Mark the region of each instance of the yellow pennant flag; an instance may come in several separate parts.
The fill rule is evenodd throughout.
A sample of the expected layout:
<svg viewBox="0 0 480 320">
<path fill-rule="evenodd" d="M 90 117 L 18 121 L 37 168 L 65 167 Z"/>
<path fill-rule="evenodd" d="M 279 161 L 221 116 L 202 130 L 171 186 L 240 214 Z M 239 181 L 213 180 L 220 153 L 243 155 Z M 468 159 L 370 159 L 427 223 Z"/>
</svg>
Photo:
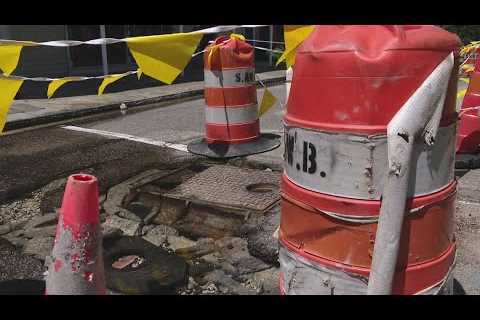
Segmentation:
<svg viewBox="0 0 480 320">
<path fill-rule="evenodd" d="M 457 97 L 458 99 L 464 97 L 466 93 L 467 89 L 462 89 L 464 90 L 460 90 L 457 94 Z"/>
<path fill-rule="evenodd" d="M 477 49 L 480 45 L 480 41 L 474 41 L 469 44 L 461 48 L 460 53 L 461 56 L 465 56 L 467 54 L 471 53 L 472 51 Z"/>
<path fill-rule="evenodd" d="M 21 51 L 23 47 L 22 45 L 14 44 L 0 44 L 0 68 L 7 76 L 11 74 L 16 68 L 18 64 Z"/>
<path fill-rule="evenodd" d="M 277 60 L 277 65 L 285 60 L 288 68 L 294 65 L 296 51 L 303 41 L 312 33 L 315 28 L 315 25 L 284 25 L 284 32 L 285 50 L 281 57 Z"/>
<path fill-rule="evenodd" d="M 79 81 L 84 80 L 80 77 L 64 77 L 66 78 L 55 79 L 57 80 L 52 80 L 49 85 L 47 91 L 47 97 L 50 98 L 51 98 L 58 89 L 65 84 L 69 82 L 75 81 Z"/>
<path fill-rule="evenodd" d="M 10 79 L 0 78 L 0 133 L 2 132 L 6 122 L 8 113 L 10 106 L 14 99 L 24 80 Z"/>
<path fill-rule="evenodd" d="M 465 72 L 470 72 L 474 71 L 475 67 L 474 65 L 470 64 L 466 64 L 462 66 L 461 69 Z"/>
<path fill-rule="evenodd" d="M 105 78 L 103 80 L 98 90 L 98 95 L 104 94 L 103 93 L 104 91 L 107 86 L 112 83 L 126 76 L 125 74 L 120 74 L 118 75 L 112 75 Z"/>
<path fill-rule="evenodd" d="M 47 97 L 50 98 L 51 98 L 56 91 L 63 85 L 68 82 L 72 81 L 73 80 L 63 79 L 58 79 L 50 82 L 50 83 L 47 90 Z"/>
<path fill-rule="evenodd" d="M 203 33 L 177 33 L 171 34 L 127 38 L 127 42 L 129 49 L 142 72 L 147 75 L 170 85 L 185 68 L 203 37 Z"/>
<path fill-rule="evenodd" d="M 266 88 L 265 87 L 264 92 L 259 110 L 259 116 L 261 116 L 264 114 L 272 107 L 277 103 L 277 98 Z"/>
</svg>

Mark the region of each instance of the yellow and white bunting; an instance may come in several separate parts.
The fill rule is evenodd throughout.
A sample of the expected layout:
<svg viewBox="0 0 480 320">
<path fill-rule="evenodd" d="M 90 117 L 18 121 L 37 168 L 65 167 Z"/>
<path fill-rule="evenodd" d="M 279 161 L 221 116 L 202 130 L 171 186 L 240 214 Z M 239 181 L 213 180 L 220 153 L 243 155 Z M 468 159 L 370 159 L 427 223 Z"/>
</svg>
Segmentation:
<svg viewBox="0 0 480 320">
<path fill-rule="evenodd" d="M 47 97 L 50 99 L 59 88 L 65 84 L 69 82 L 75 81 L 79 81 L 84 80 L 83 77 L 64 77 L 66 78 L 61 78 L 52 80 L 49 85 L 47 91 Z"/>
<path fill-rule="evenodd" d="M 8 112 L 11 105 L 15 97 L 23 82 L 23 80 L 13 79 L 0 78 L 0 93 L 1 91 L 0 98 L 0 133 L 2 132 L 5 125 Z"/>
<path fill-rule="evenodd" d="M 273 107 L 277 102 L 279 100 L 266 88 L 265 88 L 261 103 L 259 109 L 259 115 L 260 117 Z"/>
<path fill-rule="evenodd" d="M 296 51 L 303 41 L 312 33 L 316 26 L 314 25 L 285 25 L 284 28 L 285 50 L 281 57 L 277 60 L 277 65 L 285 59 L 288 68 L 295 64 L 295 55 Z"/>
<path fill-rule="evenodd" d="M 112 83 L 126 76 L 126 74 L 117 74 L 115 75 L 111 75 L 107 77 L 104 78 L 98 90 L 98 95 L 104 94 L 103 93 L 104 91 L 107 86 Z"/>
<path fill-rule="evenodd" d="M 462 71 L 466 73 L 474 71 L 475 68 L 474 65 L 470 64 L 466 64 L 461 66 Z"/>
<path fill-rule="evenodd" d="M 110 84 L 128 75 L 137 74 L 138 79 L 144 74 L 170 85 L 183 71 L 192 58 L 206 51 L 195 52 L 204 35 L 232 31 L 237 29 L 265 27 L 269 25 L 230 25 L 212 27 L 187 33 L 166 34 L 141 37 L 132 37 L 120 39 L 112 38 L 102 38 L 86 41 L 64 40 L 41 42 L 9 40 L 0 39 L 0 91 L 0 133 L 3 129 L 9 108 L 16 94 L 25 80 L 50 82 L 47 91 L 47 98 L 54 97 L 55 92 L 65 84 L 74 81 L 83 81 L 93 79 L 103 79 L 98 91 L 99 95 L 103 94 L 106 87 Z M 120 74 L 97 76 L 85 76 L 56 78 L 42 77 L 27 77 L 11 75 L 19 63 L 21 52 L 24 47 L 35 46 L 68 47 L 83 45 L 106 45 L 125 42 L 138 65 L 138 70 L 130 71 Z M 292 61 L 291 55 L 299 44 L 299 37 L 305 37 L 305 32 L 313 28 L 313 26 L 290 26 L 286 27 L 287 50 L 284 52 L 284 56 L 288 56 L 288 61 Z M 260 114 L 264 114 L 276 103 L 277 99 L 266 88 L 260 109 Z M 255 47 L 257 49 L 281 53 L 280 51 L 269 48 Z"/>
<path fill-rule="evenodd" d="M 14 44 L 0 44 L 0 68 L 4 74 L 9 75 L 16 69 L 23 46 Z"/>
<path fill-rule="evenodd" d="M 129 38 L 127 40 L 127 44 L 142 73 L 170 85 L 184 69 L 192 57 L 203 36 L 201 33 L 177 33 L 175 34 L 170 34 Z"/>
<path fill-rule="evenodd" d="M 260 84 L 264 89 L 264 93 L 262 99 L 258 112 L 259 117 L 260 117 L 273 107 L 278 101 L 278 100 L 270 91 L 266 86 L 260 79 L 258 75 L 256 75 L 256 78 Z"/>
</svg>

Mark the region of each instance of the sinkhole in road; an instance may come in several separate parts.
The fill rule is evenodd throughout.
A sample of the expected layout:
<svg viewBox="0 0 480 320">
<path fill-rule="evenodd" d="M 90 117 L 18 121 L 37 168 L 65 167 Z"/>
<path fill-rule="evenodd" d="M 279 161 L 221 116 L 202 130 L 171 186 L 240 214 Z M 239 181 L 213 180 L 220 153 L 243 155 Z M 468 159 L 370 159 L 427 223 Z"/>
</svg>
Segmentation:
<svg viewBox="0 0 480 320">
<path fill-rule="evenodd" d="M 148 219 L 148 223 L 171 226 L 175 228 L 182 234 L 195 239 L 203 237 L 216 238 L 236 235 L 238 230 L 250 214 L 261 214 L 267 211 L 280 200 L 279 184 L 280 178 L 280 172 L 242 168 L 228 165 L 210 165 L 197 163 L 188 167 L 168 173 L 163 176 L 156 175 L 152 180 L 142 178 L 145 183 L 141 185 L 131 183 L 135 186 L 127 189 L 131 192 L 124 196 L 123 208 L 128 210 L 141 219 Z"/>
<path fill-rule="evenodd" d="M 195 164 L 168 170 L 153 170 L 142 173 L 123 182 L 121 187 L 111 188 L 124 193 L 107 196 L 118 200 L 121 207 L 129 213 L 124 219 L 129 219 L 134 226 L 136 221 L 140 221 L 140 232 L 135 234 L 157 246 L 156 251 L 163 251 L 185 260 L 188 266 L 185 278 L 193 277 L 201 282 L 204 277 L 213 277 L 217 268 L 240 276 L 243 272 L 251 272 L 273 267 L 250 255 L 242 228 L 252 217 L 265 215 L 278 205 L 280 198 L 279 186 L 281 173 L 270 170 L 251 169 L 216 163 L 195 163 Z M 114 282 L 117 277 L 121 277 L 120 272 L 127 272 L 134 278 L 136 273 L 145 274 L 151 262 L 137 251 L 127 250 L 108 259 L 110 272 L 115 274 L 108 282 L 112 287 L 121 288 Z M 172 267 L 164 261 L 161 265 L 167 270 L 161 278 L 170 277 Z"/>
</svg>

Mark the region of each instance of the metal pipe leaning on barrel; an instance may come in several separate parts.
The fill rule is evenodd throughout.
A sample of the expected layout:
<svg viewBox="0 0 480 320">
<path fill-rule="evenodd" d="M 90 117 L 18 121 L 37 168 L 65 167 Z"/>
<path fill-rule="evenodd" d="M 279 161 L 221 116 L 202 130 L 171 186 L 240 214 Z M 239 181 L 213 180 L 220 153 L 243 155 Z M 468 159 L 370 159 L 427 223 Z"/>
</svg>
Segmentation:
<svg viewBox="0 0 480 320">
<path fill-rule="evenodd" d="M 291 84 L 293 76 L 293 67 L 294 66 L 290 67 L 286 70 L 286 80 L 285 84 L 286 92 L 286 104 L 288 104 L 288 100 L 291 86 Z"/>
<path fill-rule="evenodd" d="M 377 278 L 387 294 L 435 294 L 449 291 L 455 259 L 454 221 L 456 186 L 454 171 L 456 122 L 458 117 L 455 109 L 456 74 L 449 57 L 459 44 L 458 37 L 435 26 L 369 26 L 318 26 L 296 51 L 294 71 L 285 117 L 285 160 L 282 189 L 279 249 L 281 292 L 285 294 L 363 294 L 372 293 L 368 286 L 370 276 L 375 277 L 372 262 L 376 249 L 384 247 L 390 260 L 377 260 L 374 265 L 378 271 L 378 262 L 397 261 L 389 265 L 394 277 Z M 392 225 L 396 235 L 393 243 L 385 234 L 385 226 Z M 399 174 L 399 180 L 387 180 L 388 174 Z M 430 91 L 434 96 L 423 95 L 421 99 L 415 93 Z M 432 85 L 432 79 L 426 80 L 438 68 L 434 76 L 438 85 Z M 383 215 L 379 224 L 381 210 L 394 209 Z M 411 115 L 414 121 L 402 126 Z M 417 139 L 423 134 L 425 140 Z"/>
<path fill-rule="evenodd" d="M 388 171 L 382 197 L 382 201 L 374 249 L 367 293 L 371 295 L 378 294 L 391 294 L 398 257 L 407 198 L 411 167 L 415 164 L 412 158 L 414 142 L 423 136 L 427 145 L 433 145 L 435 140 L 444 106 L 447 89 L 454 65 L 454 57 L 452 52 L 445 59 L 428 77 L 395 115 L 388 125 L 387 131 L 388 157 Z"/>
</svg>

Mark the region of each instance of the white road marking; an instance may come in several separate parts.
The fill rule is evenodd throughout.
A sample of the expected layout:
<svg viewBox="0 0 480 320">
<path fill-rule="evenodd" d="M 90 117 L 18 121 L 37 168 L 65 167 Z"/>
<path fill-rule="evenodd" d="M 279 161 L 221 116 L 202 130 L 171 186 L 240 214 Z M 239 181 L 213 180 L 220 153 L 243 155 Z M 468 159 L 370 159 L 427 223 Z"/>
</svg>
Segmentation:
<svg viewBox="0 0 480 320">
<path fill-rule="evenodd" d="M 64 129 L 76 131 L 96 134 L 109 137 L 124 139 L 148 144 L 163 147 L 171 148 L 179 151 L 188 152 L 187 145 L 181 144 L 176 144 L 157 140 L 141 137 L 120 133 L 99 130 L 79 127 L 75 126 L 63 126 Z"/>
</svg>

